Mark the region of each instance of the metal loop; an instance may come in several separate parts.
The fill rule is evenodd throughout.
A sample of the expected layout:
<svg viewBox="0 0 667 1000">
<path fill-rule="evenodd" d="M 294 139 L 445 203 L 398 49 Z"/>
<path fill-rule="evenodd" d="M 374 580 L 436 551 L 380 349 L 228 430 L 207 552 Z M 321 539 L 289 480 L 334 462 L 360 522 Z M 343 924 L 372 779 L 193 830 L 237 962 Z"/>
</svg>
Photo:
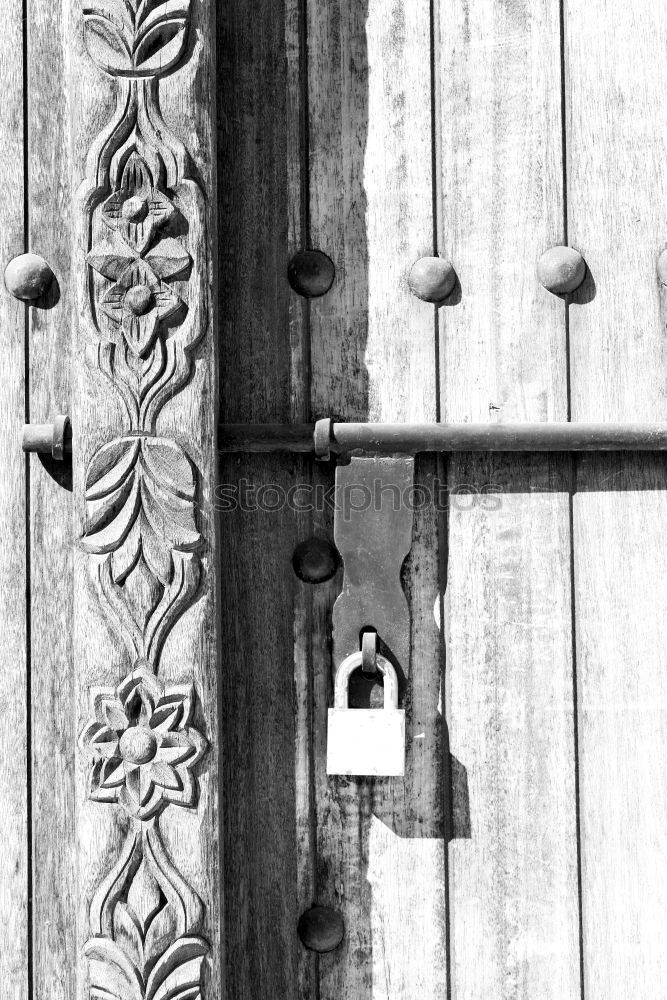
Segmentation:
<svg viewBox="0 0 667 1000">
<path fill-rule="evenodd" d="M 358 650 L 346 658 L 340 665 L 336 673 L 334 685 L 334 707 L 340 709 L 348 709 L 348 685 L 351 674 L 362 665 L 363 659 L 362 651 Z M 398 710 L 398 679 L 392 664 L 384 657 L 377 653 L 376 660 L 377 668 L 383 676 L 384 682 L 384 710 Z"/>
<path fill-rule="evenodd" d="M 377 646 L 378 636 L 376 630 L 370 630 L 362 633 L 362 670 L 365 675 L 374 675 L 377 671 Z"/>
</svg>

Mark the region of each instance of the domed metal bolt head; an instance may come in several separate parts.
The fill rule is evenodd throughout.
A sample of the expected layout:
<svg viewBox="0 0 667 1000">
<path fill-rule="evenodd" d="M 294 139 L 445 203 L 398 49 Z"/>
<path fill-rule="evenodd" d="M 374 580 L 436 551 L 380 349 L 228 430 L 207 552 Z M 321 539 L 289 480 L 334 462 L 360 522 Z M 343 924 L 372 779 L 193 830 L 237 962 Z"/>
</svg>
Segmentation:
<svg viewBox="0 0 667 1000">
<path fill-rule="evenodd" d="M 343 918 L 337 911 L 331 908 L 322 906 L 315 906 L 302 914 L 299 920 L 297 929 L 300 940 L 307 949 L 321 953 L 330 952 L 340 945 L 343 939 L 345 930 Z"/>
<path fill-rule="evenodd" d="M 434 256 L 421 258 L 414 263 L 409 274 L 408 283 L 411 291 L 415 296 L 424 301 L 435 304 L 442 302 L 452 291 L 456 283 L 456 273 L 451 263 L 441 257 Z"/>
<path fill-rule="evenodd" d="M 542 254 L 537 266 L 537 275 L 540 282 L 546 289 L 554 294 L 567 294 L 576 290 L 583 282 L 586 272 L 586 264 L 584 259 L 578 251 L 568 246 L 557 246 L 551 248 Z"/>
<path fill-rule="evenodd" d="M 667 286 L 667 249 L 664 249 L 658 258 L 657 269 L 658 278 L 662 284 Z"/>
<path fill-rule="evenodd" d="M 312 537 L 298 544 L 294 552 L 292 562 L 294 571 L 298 578 L 304 582 L 311 584 L 316 584 L 324 582 L 332 578 L 336 573 L 339 561 L 337 552 L 333 545 L 327 539 Z"/>
<path fill-rule="evenodd" d="M 331 259 L 325 254 L 318 250 L 298 251 L 292 258 L 288 266 L 288 279 L 293 290 L 303 297 L 310 298 L 323 296 L 331 289 L 335 276 L 335 268 Z"/>
<path fill-rule="evenodd" d="M 26 253 L 13 258 L 7 265 L 4 278 L 7 290 L 18 299 L 30 301 L 38 299 L 47 292 L 54 278 L 53 272 L 47 262 L 39 255 L 32 253 Z"/>
</svg>

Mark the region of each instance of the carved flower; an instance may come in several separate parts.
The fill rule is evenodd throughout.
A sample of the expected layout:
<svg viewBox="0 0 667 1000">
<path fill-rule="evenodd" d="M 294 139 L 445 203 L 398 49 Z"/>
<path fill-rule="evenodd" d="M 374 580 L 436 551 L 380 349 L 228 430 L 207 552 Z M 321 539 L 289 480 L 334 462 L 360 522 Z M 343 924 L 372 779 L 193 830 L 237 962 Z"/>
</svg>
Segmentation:
<svg viewBox="0 0 667 1000">
<path fill-rule="evenodd" d="M 112 320 L 120 325 L 128 347 L 137 356 L 142 356 L 152 347 L 159 323 L 176 313 L 182 305 L 182 300 L 171 287 L 158 279 L 151 268 L 142 259 L 137 259 L 124 269 L 117 282 L 108 289 L 102 300 L 102 309 Z"/>
<path fill-rule="evenodd" d="M 206 751 L 207 742 L 200 732 L 190 724 L 195 695 L 192 684 L 166 687 L 145 667 L 134 671 L 115 689 L 92 691 L 93 719 L 88 722 L 80 737 L 80 746 L 93 760 L 89 797 L 98 802 L 118 802 L 134 817 L 144 821 L 155 815 L 171 802 L 188 807 L 194 805 L 197 786 L 191 771 Z"/>
<path fill-rule="evenodd" d="M 157 230 L 164 225 L 175 212 L 173 204 L 155 185 L 150 171 L 145 161 L 137 152 L 133 152 L 129 157 L 123 171 L 120 188 L 109 196 L 102 207 L 102 219 L 109 228 L 118 232 L 129 246 L 141 254 L 151 242 Z"/>
</svg>

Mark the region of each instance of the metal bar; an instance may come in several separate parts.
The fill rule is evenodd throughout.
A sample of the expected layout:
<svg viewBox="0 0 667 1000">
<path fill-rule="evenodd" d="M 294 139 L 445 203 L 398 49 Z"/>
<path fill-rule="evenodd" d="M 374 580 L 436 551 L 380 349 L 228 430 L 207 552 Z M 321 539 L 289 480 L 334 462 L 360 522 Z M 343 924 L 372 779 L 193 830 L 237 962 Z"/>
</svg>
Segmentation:
<svg viewBox="0 0 667 1000">
<path fill-rule="evenodd" d="M 367 453 L 378 455 L 406 454 L 411 455 L 421 452 L 617 451 L 667 451 L 667 423 L 616 424 L 612 423 L 543 423 L 474 424 L 394 424 L 372 423 L 331 423 L 328 438 L 331 452 L 336 454 Z M 317 450 L 314 443 L 315 425 L 248 425 L 226 424 L 219 427 L 218 447 L 221 453 L 248 452 L 312 452 Z"/>
<path fill-rule="evenodd" d="M 567 451 L 575 452 L 608 451 L 667 451 L 667 423 L 638 423 L 630 424 L 596 423 L 419 424 L 335 423 L 327 420 L 312 424 L 225 424 L 218 427 L 218 446 L 220 453 L 263 453 L 272 452 L 315 453 L 327 458 L 329 449 L 333 454 L 413 455 L 422 452 L 514 452 Z M 26 425 L 23 438 L 23 451 L 52 454 L 54 442 L 54 424 Z M 64 442 L 64 452 L 70 455 L 72 448 L 71 430 L 68 426 Z M 326 453 L 322 447 L 322 440 L 327 441 Z"/>
</svg>

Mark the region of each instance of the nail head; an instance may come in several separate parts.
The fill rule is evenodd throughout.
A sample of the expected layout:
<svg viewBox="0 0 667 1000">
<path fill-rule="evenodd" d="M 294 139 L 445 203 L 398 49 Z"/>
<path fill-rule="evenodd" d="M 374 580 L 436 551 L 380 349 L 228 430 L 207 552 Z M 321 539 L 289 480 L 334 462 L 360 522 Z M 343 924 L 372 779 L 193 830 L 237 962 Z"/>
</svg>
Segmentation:
<svg viewBox="0 0 667 1000">
<path fill-rule="evenodd" d="M 541 256 L 537 266 L 537 275 L 540 282 L 546 289 L 554 294 L 568 294 L 577 289 L 583 281 L 586 273 L 586 263 L 581 254 L 573 248 L 566 246 L 557 246 L 549 249 Z"/>
<path fill-rule="evenodd" d="M 408 282 L 411 291 L 415 296 L 424 301 L 435 304 L 442 302 L 452 291 L 456 283 L 456 273 L 453 266 L 449 261 L 437 256 L 428 256 L 421 258 L 414 263 L 411 269 Z"/>
<path fill-rule="evenodd" d="M 334 909 L 323 906 L 315 906 L 302 914 L 299 920 L 297 930 L 302 944 L 310 950 L 322 953 L 330 952 L 340 945 L 343 939 L 345 930 L 342 916 Z"/>
<path fill-rule="evenodd" d="M 13 258 L 8 264 L 5 271 L 5 284 L 8 291 L 16 298 L 28 301 L 38 299 L 47 292 L 54 278 L 53 272 L 47 262 L 38 254 L 26 253 Z"/>
<path fill-rule="evenodd" d="M 298 578 L 304 582 L 314 584 L 325 582 L 334 576 L 338 567 L 338 554 L 333 545 L 327 539 L 312 537 L 298 544 L 294 552 L 292 561 L 294 571 Z"/>
<path fill-rule="evenodd" d="M 325 254 L 318 250 L 306 250 L 297 252 L 290 261 L 288 267 L 288 280 L 294 291 L 306 298 L 320 297 L 329 291 L 335 278 L 335 268 L 331 259 Z"/>
</svg>

